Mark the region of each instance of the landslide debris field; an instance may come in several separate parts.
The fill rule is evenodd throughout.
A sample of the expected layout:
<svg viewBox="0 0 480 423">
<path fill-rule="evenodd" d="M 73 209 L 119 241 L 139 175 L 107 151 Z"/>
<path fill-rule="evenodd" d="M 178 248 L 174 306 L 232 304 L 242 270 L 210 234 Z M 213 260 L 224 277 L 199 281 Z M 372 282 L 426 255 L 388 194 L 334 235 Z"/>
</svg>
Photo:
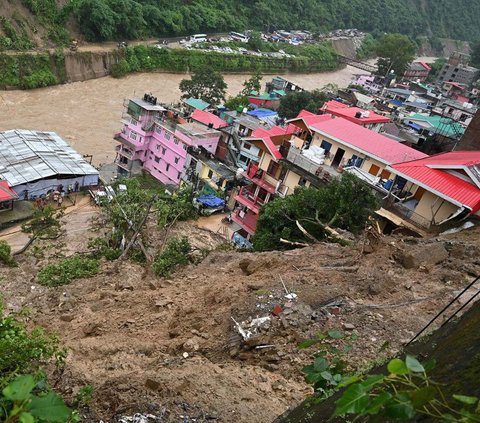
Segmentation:
<svg viewBox="0 0 480 423">
<path fill-rule="evenodd" d="M 79 228 L 73 212 L 65 220 L 65 233 L 60 239 L 42 244 L 18 259 L 19 268 L 0 270 L 3 292 L 8 310 L 31 308 L 31 322 L 56 332 L 70 351 L 63 371 L 51 371 L 50 381 L 69 400 L 86 384 L 94 387 L 93 402 L 81 411 L 85 421 L 117 421 L 137 413 L 154 416 L 160 422 L 179 422 L 186 416 L 193 421 L 252 422 L 271 422 L 288 408 L 296 405 L 312 392 L 303 379 L 301 368 L 310 363 L 318 347 L 298 349 L 299 342 L 336 328 L 346 335 L 343 339 L 325 341 L 343 347 L 347 342 L 352 347 L 345 357 L 353 368 L 368 368 L 382 358 L 391 356 L 421 328 L 480 271 L 480 244 L 477 229 L 429 240 L 379 236 L 361 238 L 355 248 L 324 244 L 285 252 L 245 253 L 229 250 L 220 236 L 189 223 L 179 223 L 169 235 L 186 234 L 193 245 L 214 250 L 200 263 L 179 269 L 170 279 L 157 278 L 151 271 L 131 262 L 102 262 L 102 273 L 90 279 L 81 279 L 57 288 L 46 288 L 36 283 L 36 274 L 40 268 L 63 254 L 72 254 L 71 246 L 85 250 L 88 238 L 98 236 L 101 220 L 96 212 L 90 215 L 86 231 Z M 245 343 L 231 317 L 247 330 L 251 318 L 266 317 L 257 332 Z M 161 244 L 163 235 L 151 225 L 150 244 Z M 285 298 L 286 291 L 298 295 L 292 302 Z"/>
</svg>

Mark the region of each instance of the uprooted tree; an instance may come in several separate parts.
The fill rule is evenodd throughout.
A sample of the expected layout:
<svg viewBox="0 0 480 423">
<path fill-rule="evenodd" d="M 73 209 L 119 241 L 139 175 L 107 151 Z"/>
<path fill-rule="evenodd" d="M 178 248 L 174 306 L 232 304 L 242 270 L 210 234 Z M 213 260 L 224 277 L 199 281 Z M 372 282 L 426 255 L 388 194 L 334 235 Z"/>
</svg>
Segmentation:
<svg viewBox="0 0 480 423">
<path fill-rule="evenodd" d="M 327 185 L 319 189 L 313 188 L 298 188 L 293 195 L 282 198 L 278 198 L 264 206 L 261 211 L 257 226 L 256 233 L 253 239 L 254 248 L 260 251 L 287 248 L 297 246 L 305 246 L 312 243 L 323 241 L 342 242 L 342 237 L 336 232 L 335 227 L 355 233 L 360 231 L 364 226 L 372 212 L 377 208 L 377 201 L 371 189 L 355 176 L 345 172 L 341 178 L 334 180 Z"/>
</svg>

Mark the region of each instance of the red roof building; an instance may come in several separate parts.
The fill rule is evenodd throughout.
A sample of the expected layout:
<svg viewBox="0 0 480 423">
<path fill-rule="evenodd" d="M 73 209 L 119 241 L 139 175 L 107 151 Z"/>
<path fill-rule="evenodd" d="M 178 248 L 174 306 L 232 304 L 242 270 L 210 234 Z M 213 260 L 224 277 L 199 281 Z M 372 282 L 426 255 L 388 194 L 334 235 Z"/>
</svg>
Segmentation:
<svg viewBox="0 0 480 423">
<path fill-rule="evenodd" d="M 460 208 L 465 208 L 469 210 L 471 215 L 477 213 L 480 209 L 480 151 L 456 151 L 440 154 L 409 162 L 391 165 L 392 171 L 399 176 L 411 182 Z"/>
<path fill-rule="evenodd" d="M 382 125 L 391 121 L 388 117 L 380 115 L 370 110 L 367 111 L 357 107 L 351 107 L 335 100 L 327 101 L 322 107 L 321 110 L 334 116 L 340 117 L 361 126 L 374 130 L 379 130 L 382 126 Z"/>
<path fill-rule="evenodd" d="M 205 125 L 206 126 L 212 125 L 212 128 L 217 129 L 228 126 L 229 124 L 217 116 L 212 113 L 199 109 L 195 109 L 192 115 L 192 119 L 195 121 Z"/>
<path fill-rule="evenodd" d="M 336 118 L 317 123 L 310 126 L 313 131 L 320 135 L 330 139 L 344 146 L 381 163 L 387 165 L 409 161 L 428 157 L 427 155 L 414 149 L 352 122 L 343 118 Z"/>
</svg>

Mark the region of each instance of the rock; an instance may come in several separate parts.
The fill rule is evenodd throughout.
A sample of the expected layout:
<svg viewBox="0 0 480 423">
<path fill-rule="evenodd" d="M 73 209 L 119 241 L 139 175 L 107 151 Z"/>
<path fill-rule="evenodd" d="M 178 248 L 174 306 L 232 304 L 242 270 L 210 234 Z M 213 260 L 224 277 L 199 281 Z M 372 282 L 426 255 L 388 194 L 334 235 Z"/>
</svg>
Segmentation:
<svg viewBox="0 0 480 423">
<path fill-rule="evenodd" d="M 353 324 L 349 323 L 345 323 L 344 326 L 345 330 L 354 330 L 355 328 L 355 326 Z"/>
<path fill-rule="evenodd" d="M 101 331 L 101 326 L 97 323 L 91 323 L 84 327 L 83 332 L 85 336 L 96 336 L 100 335 Z"/>
<path fill-rule="evenodd" d="M 243 273 L 247 275 L 247 276 L 251 274 L 248 269 L 249 265 L 253 262 L 249 259 L 243 259 L 239 262 L 239 266 Z"/>
<path fill-rule="evenodd" d="M 75 315 L 70 314 L 60 315 L 60 320 L 66 322 L 70 322 L 74 320 L 75 316 Z"/>
<path fill-rule="evenodd" d="M 176 328 L 173 328 L 169 330 L 168 334 L 170 338 L 175 338 L 179 336 L 180 334 L 180 330 Z"/>
<path fill-rule="evenodd" d="M 433 243 L 425 244 L 421 243 L 414 246 L 409 245 L 401 249 L 395 254 L 395 258 L 401 263 L 404 268 L 409 269 L 417 269 L 422 266 L 435 265 L 445 261 L 449 256 L 449 254 L 442 243 Z"/>
<path fill-rule="evenodd" d="M 187 352 L 194 352 L 199 350 L 200 346 L 199 341 L 201 340 L 197 337 L 195 337 L 188 339 L 183 345 L 183 349 Z"/>
</svg>

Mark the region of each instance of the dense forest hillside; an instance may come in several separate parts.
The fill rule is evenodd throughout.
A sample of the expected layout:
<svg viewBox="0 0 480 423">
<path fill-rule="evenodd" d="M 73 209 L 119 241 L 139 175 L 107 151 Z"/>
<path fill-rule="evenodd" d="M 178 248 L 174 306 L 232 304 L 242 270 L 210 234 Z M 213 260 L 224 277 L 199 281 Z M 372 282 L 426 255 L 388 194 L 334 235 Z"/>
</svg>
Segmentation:
<svg viewBox="0 0 480 423">
<path fill-rule="evenodd" d="M 415 37 L 422 35 L 435 39 L 441 37 L 472 41 L 480 39 L 480 2 L 475 0 L 292 0 L 79 0 L 22 0 L 18 1 L 5 1 L 0 8 L 0 31 L 3 35 L 0 46 L 9 44 L 5 38 L 15 38 L 14 30 L 19 38 L 30 32 L 32 15 L 37 21 L 35 31 L 46 28 L 44 37 L 57 44 L 68 36 L 64 28 L 77 28 L 87 40 L 96 41 L 115 39 L 133 39 L 141 37 L 190 34 L 200 32 L 219 32 L 237 29 L 307 29 L 316 33 L 337 28 L 356 28 L 369 32 L 399 32 Z M 25 11 L 31 15 L 26 18 Z M 12 44 L 22 45 L 18 41 Z"/>
</svg>

